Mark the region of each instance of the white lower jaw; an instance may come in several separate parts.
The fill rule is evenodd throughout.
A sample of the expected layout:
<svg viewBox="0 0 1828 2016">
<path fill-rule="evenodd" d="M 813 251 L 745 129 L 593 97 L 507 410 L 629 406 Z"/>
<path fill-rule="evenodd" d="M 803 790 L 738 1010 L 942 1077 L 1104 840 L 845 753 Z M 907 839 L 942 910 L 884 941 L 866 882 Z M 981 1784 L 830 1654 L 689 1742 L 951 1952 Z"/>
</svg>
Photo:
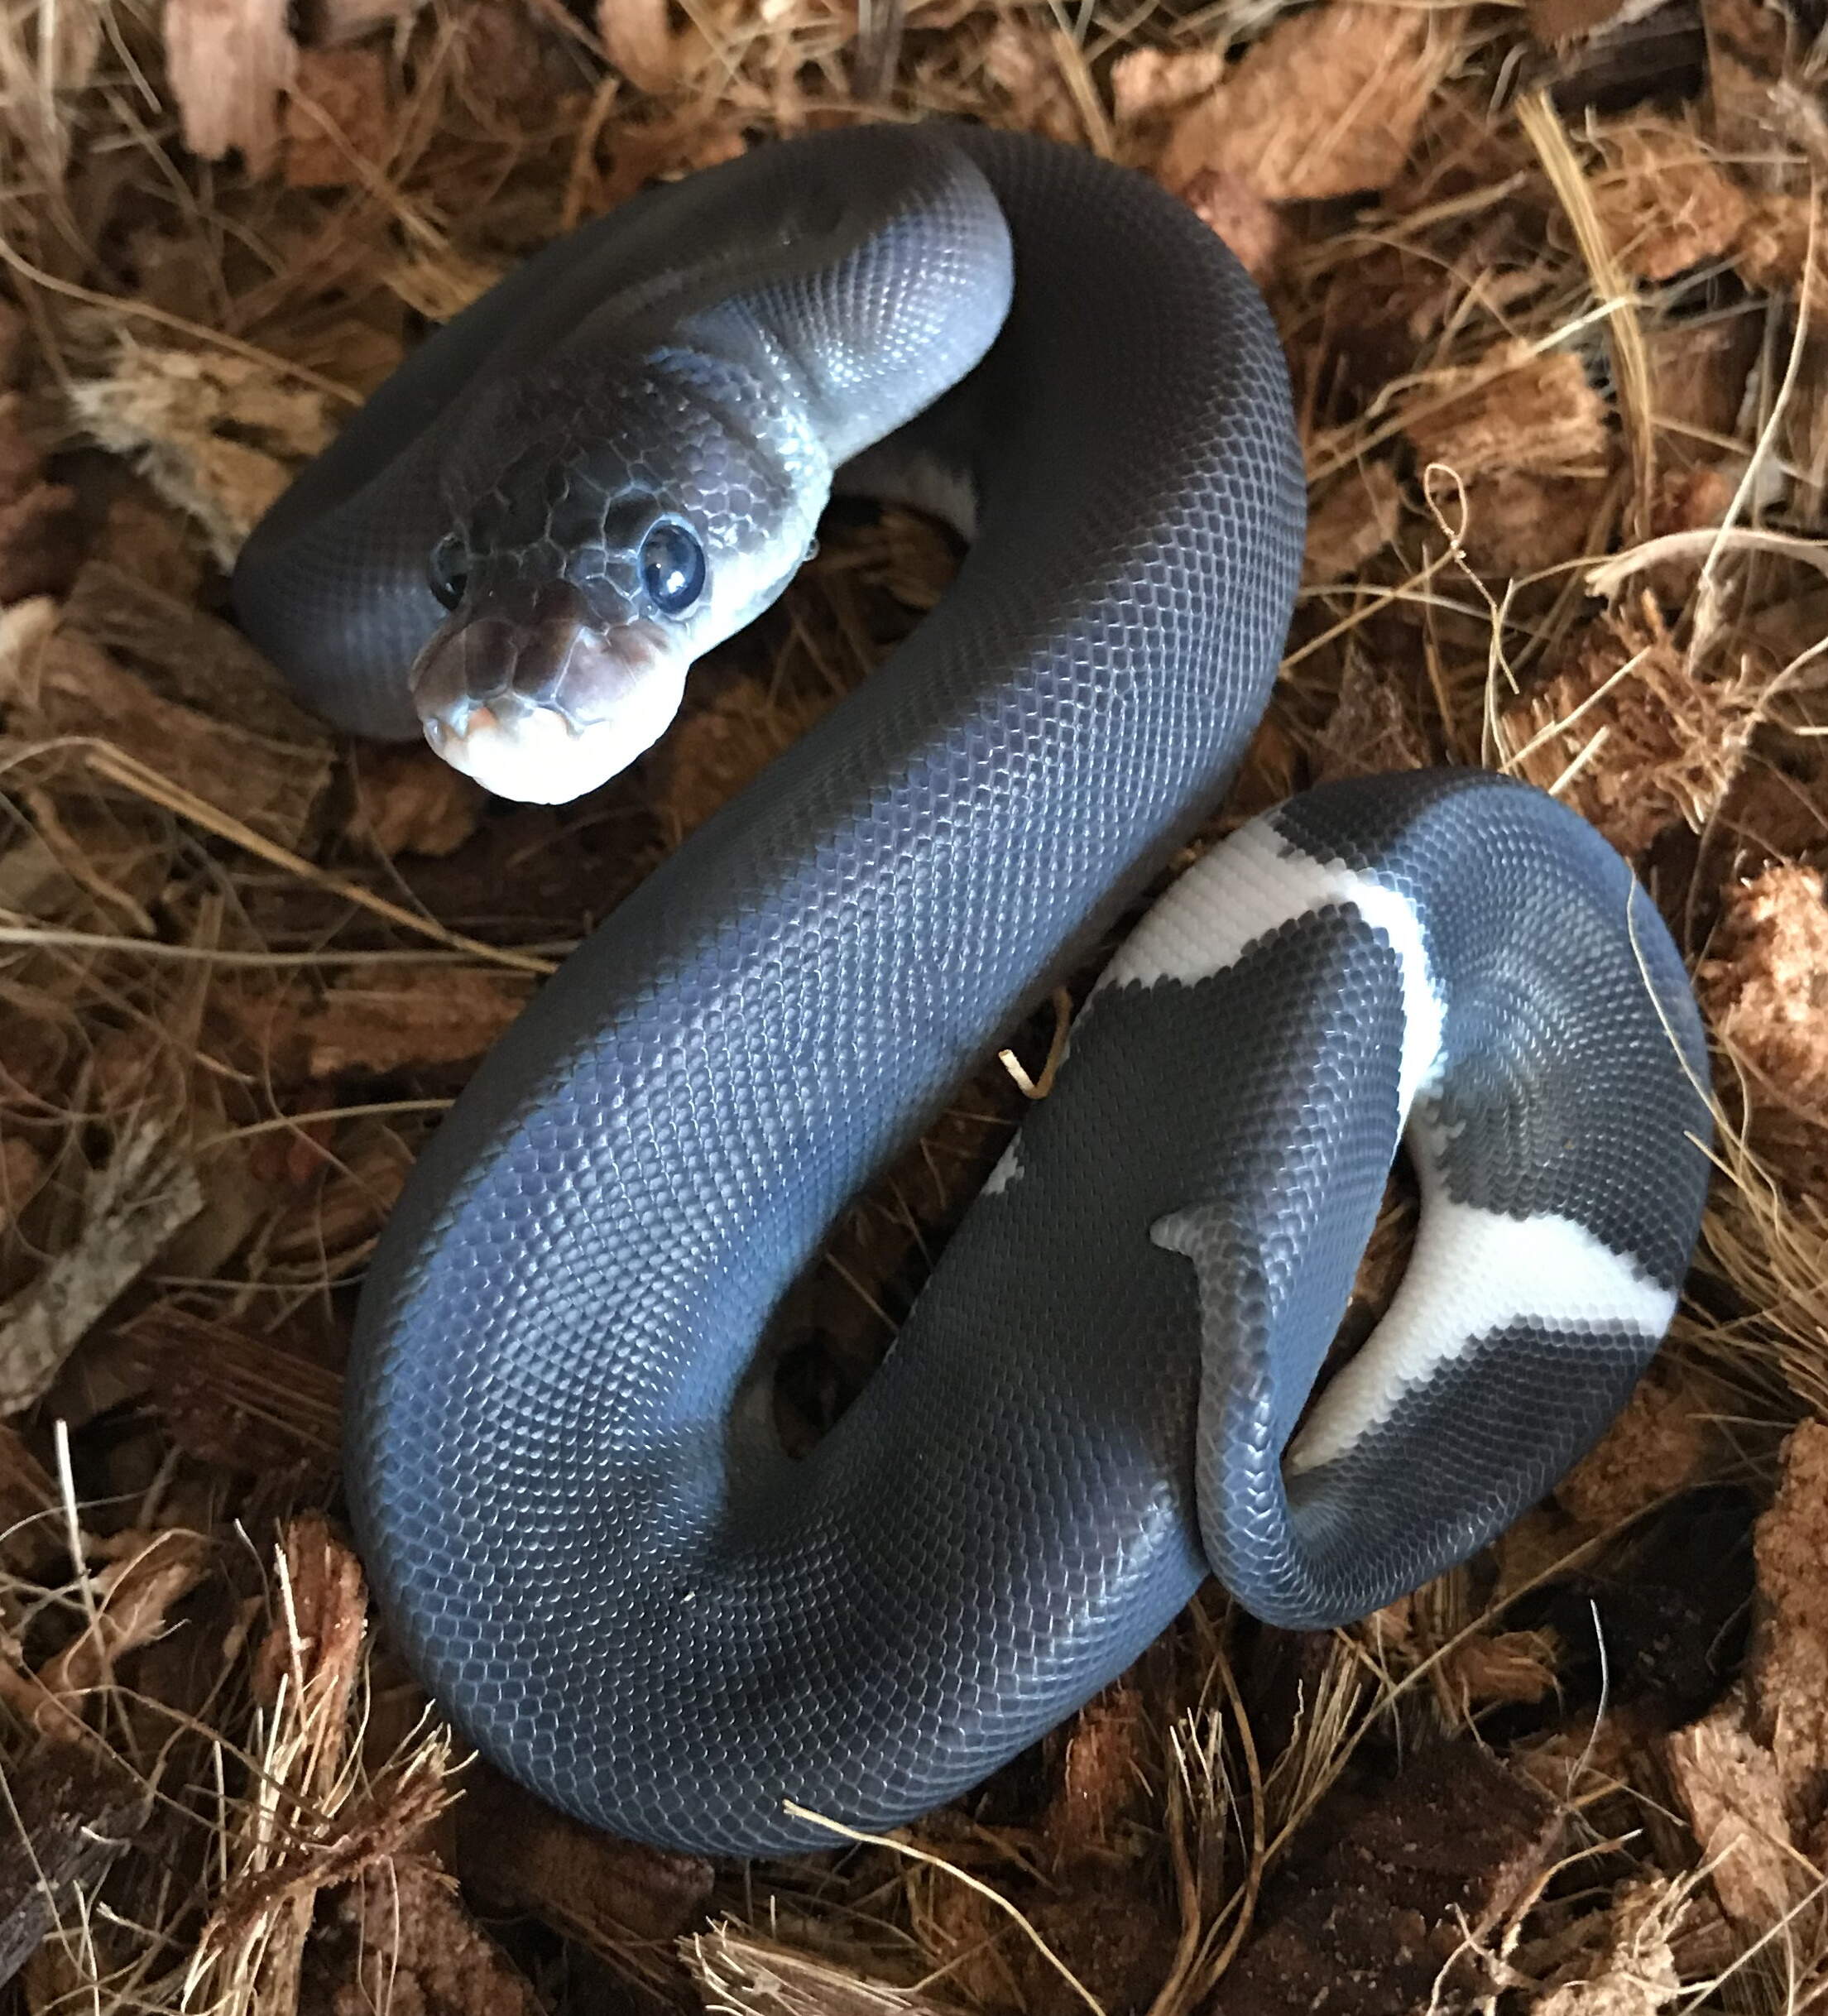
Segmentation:
<svg viewBox="0 0 1828 2016">
<path fill-rule="evenodd" d="M 445 719 L 434 717 L 424 723 L 427 742 L 444 760 L 497 796 L 525 803 L 555 804 L 569 802 L 616 777 L 658 740 L 675 717 L 683 690 L 684 669 L 677 679 L 650 675 L 605 720 L 577 727 L 552 708 L 524 708 L 500 714 L 487 706 L 470 709 L 460 732 Z"/>
</svg>

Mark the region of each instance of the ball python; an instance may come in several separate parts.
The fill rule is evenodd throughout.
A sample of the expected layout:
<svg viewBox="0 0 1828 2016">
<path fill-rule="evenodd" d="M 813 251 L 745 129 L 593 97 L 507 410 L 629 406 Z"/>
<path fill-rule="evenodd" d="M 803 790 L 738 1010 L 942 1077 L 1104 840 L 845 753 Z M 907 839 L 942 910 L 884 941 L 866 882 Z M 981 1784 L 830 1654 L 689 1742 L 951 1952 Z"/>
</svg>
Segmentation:
<svg viewBox="0 0 1828 2016">
<path fill-rule="evenodd" d="M 1262 299 L 1222 244 L 1186 207 L 1131 172 L 1038 139 L 932 123 L 780 141 L 644 195 L 544 250 L 420 348 L 256 529 L 233 580 L 241 622 L 327 717 L 367 736 L 417 736 L 504 795 L 566 799 L 630 763 L 673 717 L 690 662 L 775 598 L 800 563 L 834 489 L 938 508 L 969 537 L 957 579 L 890 660 L 677 850 L 583 943 L 479 1067 L 394 1209 L 361 1298 L 348 1392 L 347 1479 L 358 1543 L 403 1649 L 458 1726 L 495 1763 L 582 1820 L 655 1845 L 739 1855 L 831 1846 L 818 1816 L 866 1831 L 897 1826 L 972 1787 L 1117 1675 L 1213 1573 L 1258 1618 L 1312 1629 L 1360 1617 L 1470 1554 L 1543 1492 L 1614 1417 L 1666 1329 L 1700 1222 L 1709 1129 L 1706 1049 L 1680 958 L 1624 862 L 1550 797 L 1471 769 L 1334 782 L 1250 822 L 1168 886 L 1092 991 L 1059 1071 L 956 1231 L 880 1371 L 810 1454 L 784 1454 L 770 1414 L 769 1322 L 844 1207 L 1209 818 L 1266 705 L 1295 593 L 1305 515 L 1286 367 Z M 1413 1257 L 1382 1323 L 1308 1407 L 1403 1140 L 1423 1196 Z"/>
</svg>

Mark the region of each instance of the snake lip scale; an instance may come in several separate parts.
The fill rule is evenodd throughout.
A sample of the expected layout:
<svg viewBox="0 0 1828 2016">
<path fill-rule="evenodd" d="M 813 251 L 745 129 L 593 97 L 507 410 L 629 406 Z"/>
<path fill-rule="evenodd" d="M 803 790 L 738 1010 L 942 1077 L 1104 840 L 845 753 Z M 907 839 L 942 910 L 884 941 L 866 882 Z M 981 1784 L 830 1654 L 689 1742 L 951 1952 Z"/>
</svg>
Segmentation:
<svg viewBox="0 0 1828 2016">
<path fill-rule="evenodd" d="M 1610 1420 L 1664 1334 L 1699 1226 L 1710 1140 L 1706 1045 L 1676 947 L 1624 863 L 1593 830 L 1547 797 L 1483 771 L 1432 771 L 1328 785 L 1248 823 L 1170 886 L 1119 951 L 1074 1026 L 1066 1061 L 949 1243 L 889 1357 L 832 1432 L 796 1462 L 771 1433 L 756 1341 L 839 1212 L 1212 810 L 1268 702 L 1301 564 L 1303 487 L 1284 365 L 1261 298 L 1207 228 L 1142 177 L 1039 140 L 953 126 L 877 127 L 774 144 L 642 198 L 549 247 L 420 348 L 256 529 L 233 582 L 242 622 L 324 713 L 359 733 L 417 736 L 513 794 L 565 798 L 630 761 L 671 718 L 688 662 L 780 593 L 835 487 L 937 506 L 972 536 L 957 582 L 889 662 L 667 859 L 573 956 L 483 1063 L 413 1173 L 362 1293 L 348 1391 L 347 1476 L 357 1537 L 386 1617 L 432 1694 L 496 1763 L 584 1821 L 665 1846 L 740 1855 L 831 1845 L 786 1802 L 866 1830 L 897 1825 L 965 1791 L 1091 1697 L 1167 1625 L 1209 1572 L 1259 1618 L 1313 1629 L 1361 1616 L 1470 1554 L 1546 1490 Z M 1423 1198 L 1413 1257 L 1382 1323 L 1307 1409 L 1402 1141 Z"/>
</svg>

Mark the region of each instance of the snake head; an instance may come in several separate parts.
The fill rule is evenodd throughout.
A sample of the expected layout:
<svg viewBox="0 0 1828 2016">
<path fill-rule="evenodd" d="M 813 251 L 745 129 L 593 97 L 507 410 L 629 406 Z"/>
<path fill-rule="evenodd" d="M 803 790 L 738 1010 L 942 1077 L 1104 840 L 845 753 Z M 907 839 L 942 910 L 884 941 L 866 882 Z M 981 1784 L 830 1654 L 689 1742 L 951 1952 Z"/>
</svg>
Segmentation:
<svg viewBox="0 0 1828 2016">
<path fill-rule="evenodd" d="M 690 657 L 658 623 L 634 617 L 606 624 L 594 601 L 560 576 L 534 583 L 516 583 L 472 598 L 435 631 L 413 665 L 410 684 L 428 742 L 439 756 L 497 795 L 530 803 L 565 803 L 617 775 L 661 736 L 678 711 Z"/>
<path fill-rule="evenodd" d="M 530 802 L 564 803 L 616 776 L 662 735 L 678 712 L 689 665 L 778 595 L 804 550 L 804 506 L 776 507 L 763 526 L 752 506 L 738 511 L 728 501 L 762 491 L 755 473 L 727 454 L 717 480 L 694 482 L 687 497 L 635 479 L 624 454 L 569 453 L 536 440 L 522 449 L 453 526 L 429 556 L 429 582 L 450 614 L 421 650 L 409 674 L 412 697 L 432 748 L 497 795 Z"/>
<path fill-rule="evenodd" d="M 434 547 L 428 572 L 434 592 L 452 612 L 420 652 L 408 678 L 429 744 L 445 760 L 498 795 L 527 802 L 564 803 L 617 775 L 661 736 L 677 713 L 708 601 L 708 567 L 699 534 L 650 497 L 632 497 L 607 505 L 601 492 L 561 465 L 534 470 L 487 499 L 469 523 Z"/>
</svg>

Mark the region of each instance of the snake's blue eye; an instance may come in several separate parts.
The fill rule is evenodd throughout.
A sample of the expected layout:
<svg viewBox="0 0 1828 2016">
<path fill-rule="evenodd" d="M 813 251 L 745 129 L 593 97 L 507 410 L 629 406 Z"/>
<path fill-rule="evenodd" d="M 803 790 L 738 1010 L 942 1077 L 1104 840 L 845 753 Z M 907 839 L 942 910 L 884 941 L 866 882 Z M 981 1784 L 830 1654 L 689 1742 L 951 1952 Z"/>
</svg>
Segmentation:
<svg viewBox="0 0 1828 2016">
<path fill-rule="evenodd" d="M 468 584 L 469 557 L 466 543 L 460 534 L 453 532 L 442 538 L 433 549 L 428 564 L 428 581 L 433 593 L 446 608 L 454 610 L 462 600 Z"/>
<path fill-rule="evenodd" d="M 686 527 L 674 521 L 664 521 L 653 527 L 643 544 L 640 554 L 643 584 L 649 599 L 663 615 L 681 615 L 698 600 L 706 583 L 707 567 L 703 549 L 694 535 Z"/>
</svg>

